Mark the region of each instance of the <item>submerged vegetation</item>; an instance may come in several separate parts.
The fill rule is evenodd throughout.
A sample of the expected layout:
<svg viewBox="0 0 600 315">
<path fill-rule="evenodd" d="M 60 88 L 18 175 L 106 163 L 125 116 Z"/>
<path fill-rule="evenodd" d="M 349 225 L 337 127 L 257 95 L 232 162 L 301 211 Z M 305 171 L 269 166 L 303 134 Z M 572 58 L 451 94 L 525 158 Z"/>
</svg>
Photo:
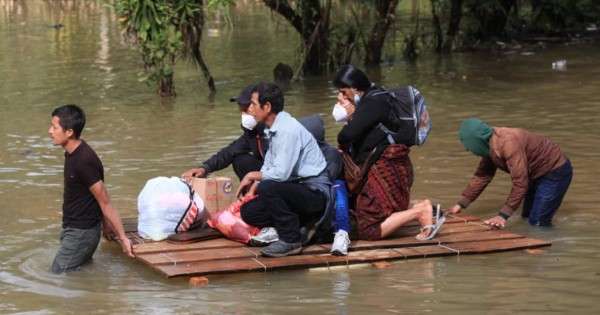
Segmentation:
<svg viewBox="0 0 600 315">
<path fill-rule="evenodd" d="M 175 96 L 175 91 L 173 76 L 173 67 L 178 59 L 189 59 L 195 62 L 202 70 L 211 91 L 216 91 L 214 81 L 202 57 L 201 50 L 201 41 L 204 22 L 204 7 L 202 1 L 173 0 L 117 0 L 115 8 L 120 17 L 120 21 L 130 41 L 138 47 L 144 63 L 145 72 L 140 75 L 140 80 L 144 82 L 153 81 L 157 82 L 159 95 L 164 96 Z"/>
<path fill-rule="evenodd" d="M 413 59 L 427 50 L 443 54 L 472 49 L 488 48 L 516 41 L 565 41 L 587 37 L 599 37 L 600 7 L 595 0 L 406 0 L 368 0 L 364 1 L 336 0 L 256 0 L 285 20 L 296 32 L 300 39 L 296 76 L 303 74 L 319 74 L 336 69 L 341 65 L 349 63 L 361 63 L 366 66 L 378 66 L 389 55 L 395 55 L 398 50 L 402 51 L 403 58 Z M 236 5 L 236 0 L 114 0 L 116 9 L 128 38 L 138 47 L 145 66 L 145 72 L 141 74 L 141 81 L 156 81 L 160 96 L 174 96 L 173 66 L 180 59 L 188 59 L 199 65 L 211 91 L 216 91 L 213 78 L 202 58 L 201 49 L 201 39 L 207 10 L 219 10 L 227 26 L 235 27 L 228 9 Z"/>
</svg>

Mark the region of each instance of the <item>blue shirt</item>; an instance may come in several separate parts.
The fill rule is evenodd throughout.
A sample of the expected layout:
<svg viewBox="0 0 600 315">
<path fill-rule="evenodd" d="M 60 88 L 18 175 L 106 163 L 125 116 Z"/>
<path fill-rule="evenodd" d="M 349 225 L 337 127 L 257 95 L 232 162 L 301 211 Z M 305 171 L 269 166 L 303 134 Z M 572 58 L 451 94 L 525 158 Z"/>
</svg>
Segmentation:
<svg viewBox="0 0 600 315">
<path fill-rule="evenodd" d="M 281 111 L 277 115 L 273 125 L 269 128 L 265 128 L 265 133 L 269 141 L 269 148 L 265 157 L 264 163 L 261 169 L 263 180 L 272 180 L 282 182 L 317 176 L 326 168 L 326 162 L 320 149 L 319 146 L 311 133 L 287 112 Z"/>
</svg>

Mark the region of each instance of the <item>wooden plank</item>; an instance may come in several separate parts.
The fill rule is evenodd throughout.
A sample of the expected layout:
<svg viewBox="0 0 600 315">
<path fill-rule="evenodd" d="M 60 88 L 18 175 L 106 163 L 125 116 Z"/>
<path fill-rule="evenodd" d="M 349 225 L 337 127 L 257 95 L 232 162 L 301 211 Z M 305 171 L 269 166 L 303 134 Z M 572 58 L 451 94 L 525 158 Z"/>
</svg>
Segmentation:
<svg viewBox="0 0 600 315">
<path fill-rule="evenodd" d="M 438 235 L 444 235 L 453 233 L 472 232 L 478 232 L 487 231 L 495 229 L 495 228 L 486 225 L 478 224 L 471 222 L 459 222 L 455 221 L 450 223 L 444 223 L 441 228 L 438 232 Z M 420 233 L 420 227 L 417 226 L 413 227 L 402 227 L 388 237 L 388 239 L 401 238 L 407 237 L 408 238 L 413 238 Z"/>
<path fill-rule="evenodd" d="M 184 276 L 191 276 L 224 273 L 249 272 L 263 272 L 273 270 L 339 266 L 376 261 L 416 258 L 425 258 L 426 256 L 455 255 L 454 251 L 438 246 L 425 246 L 417 251 L 411 248 L 393 249 L 377 249 L 351 253 L 347 256 L 334 256 L 329 254 L 288 256 L 279 258 L 270 258 L 264 257 L 248 259 L 243 258 L 231 260 L 226 263 L 214 261 L 208 261 L 176 265 L 160 265 L 153 267 L 167 277 Z"/>
<path fill-rule="evenodd" d="M 475 224 L 471 222 L 460 224 L 444 224 L 438 233 L 441 234 L 459 233 L 466 232 L 480 232 L 493 230 L 497 228 L 491 226 L 480 224 Z"/>
<path fill-rule="evenodd" d="M 206 261 L 228 260 L 242 258 L 255 258 L 260 256 L 260 248 L 254 247 L 239 247 L 237 248 L 223 248 L 200 250 L 194 250 L 159 253 L 155 253 L 140 255 L 139 259 L 151 265 L 179 264 Z"/>
<path fill-rule="evenodd" d="M 244 247 L 230 248 L 211 248 L 199 250 L 191 250 L 143 254 L 137 255 L 138 259 L 149 265 L 156 265 L 179 264 L 207 261 L 214 261 L 247 258 L 261 258 L 260 247 L 254 247 L 242 246 Z M 329 253 L 329 249 L 326 249 L 319 245 L 312 245 L 303 249 L 303 254 L 318 254 Z"/>
<path fill-rule="evenodd" d="M 180 233 L 169 235 L 167 239 L 168 242 L 180 244 L 185 243 L 191 243 L 209 240 L 212 239 L 226 237 L 217 229 L 213 229 L 207 225 L 200 228 Z"/>
<path fill-rule="evenodd" d="M 168 252 L 190 250 L 200 250 L 210 248 L 227 248 L 242 247 L 247 245 L 241 243 L 226 239 L 220 238 L 221 239 L 216 239 L 193 243 L 181 244 L 166 242 L 166 241 L 147 243 L 134 245 L 134 250 L 135 254 L 143 254 L 164 252 Z"/>
<path fill-rule="evenodd" d="M 439 242 L 443 244 L 449 244 L 463 242 L 475 242 L 495 240 L 508 239 L 522 238 L 524 236 L 505 230 L 492 229 L 494 230 L 478 231 L 464 231 L 456 233 L 441 233 L 437 235 L 434 239 L 423 242 L 434 243 Z"/>
<path fill-rule="evenodd" d="M 478 218 L 466 213 L 457 213 L 459 214 L 446 215 L 446 219 L 445 224 L 452 223 L 458 223 L 477 222 L 481 223 L 482 221 Z M 404 225 L 403 227 L 420 227 L 419 223 L 415 220 L 413 220 Z"/>
<path fill-rule="evenodd" d="M 290 256 L 278 258 L 254 257 L 256 258 L 237 258 L 226 262 L 213 260 L 175 265 L 158 265 L 153 267 L 168 277 L 200 275 L 224 273 L 249 272 L 289 269 L 324 267 L 328 267 L 386 260 L 410 259 L 471 254 L 492 253 L 510 250 L 551 246 L 549 242 L 528 238 L 513 238 L 500 240 L 467 242 L 444 245 L 430 245 L 413 248 L 398 248 L 374 249 L 351 252 L 346 256 L 334 256 L 327 254 Z"/>
<path fill-rule="evenodd" d="M 126 233 L 129 232 L 137 232 L 137 218 L 123 218 L 122 221 L 123 226 Z"/>
<path fill-rule="evenodd" d="M 441 232 L 445 230 L 448 233 L 472 230 L 474 231 L 479 230 L 490 230 L 494 228 L 485 224 L 477 218 L 470 215 L 458 214 L 461 216 L 453 215 L 448 215 L 446 220 L 440 231 Z M 420 226 L 415 220 L 406 225 L 398 229 L 388 237 L 391 238 L 416 236 L 419 232 Z"/>
<path fill-rule="evenodd" d="M 496 240 L 481 242 L 467 242 L 450 244 L 446 246 L 458 251 L 461 254 L 474 254 L 493 253 L 514 250 L 518 250 L 530 248 L 535 248 L 551 246 L 551 243 L 546 241 L 530 238 L 516 238 L 518 239 Z"/>
<path fill-rule="evenodd" d="M 192 263 L 177 265 L 161 265 L 153 266 L 153 268 L 167 277 L 187 276 L 215 274 L 234 273 L 244 272 L 267 271 L 257 260 L 245 258 L 243 259 L 236 259 L 230 260 L 225 263 L 217 261 L 209 261 Z"/>
<path fill-rule="evenodd" d="M 475 242 L 492 240 L 516 238 L 522 238 L 523 236 L 504 230 L 474 230 L 464 229 L 459 232 L 453 233 L 445 233 L 441 232 L 431 240 L 425 241 L 421 241 L 417 240 L 413 237 L 397 238 L 388 238 L 378 241 L 364 241 L 362 240 L 352 241 L 349 250 L 354 251 L 379 248 L 418 247 L 434 244 L 442 243 L 443 244 L 449 243 L 473 241 Z"/>
<path fill-rule="evenodd" d="M 188 276 L 218 273 L 252 272 L 282 269 L 292 269 L 312 267 L 321 267 L 330 265 L 329 260 L 318 255 L 304 255 L 300 255 L 277 258 L 268 258 L 264 257 L 256 258 L 243 258 L 226 261 L 226 263 L 214 261 L 206 261 L 175 266 L 173 265 L 167 265 L 155 266 L 155 268 L 168 277 L 180 276 L 184 275 Z M 328 255 L 330 261 L 338 261 L 338 264 L 346 264 L 346 258 Z"/>
<path fill-rule="evenodd" d="M 467 221 L 456 221 L 445 223 L 438 232 L 438 233 L 433 240 L 437 240 L 444 236 L 459 233 L 477 233 L 489 231 L 497 229 L 490 226 Z M 406 239 L 401 241 L 410 242 L 411 238 L 415 245 L 425 242 L 416 240 L 415 237 L 419 232 L 419 227 L 402 227 L 396 232 L 385 239 L 375 242 L 386 243 L 388 239 L 393 242 L 397 242 L 399 238 Z M 366 243 L 369 241 L 358 241 L 357 242 Z"/>
</svg>

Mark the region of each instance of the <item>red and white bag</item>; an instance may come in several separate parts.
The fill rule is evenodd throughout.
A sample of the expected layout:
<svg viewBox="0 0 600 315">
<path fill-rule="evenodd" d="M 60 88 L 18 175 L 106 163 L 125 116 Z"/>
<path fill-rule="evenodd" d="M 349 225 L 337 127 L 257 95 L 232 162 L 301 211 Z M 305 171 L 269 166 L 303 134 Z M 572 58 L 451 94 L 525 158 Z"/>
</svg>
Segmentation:
<svg viewBox="0 0 600 315">
<path fill-rule="evenodd" d="M 241 199 L 230 204 L 227 208 L 216 213 L 208 221 L 209 226 L 217 229 L 228 238 L 232 240 L 244 243 L 248 243 L 251 237 L 258 234 L 260 232 L 260 228 L 249 225 L 242 220 L 240 210 L 243 204 L 255 198 L 257 196 L 245 196 Z"/>
</svg>

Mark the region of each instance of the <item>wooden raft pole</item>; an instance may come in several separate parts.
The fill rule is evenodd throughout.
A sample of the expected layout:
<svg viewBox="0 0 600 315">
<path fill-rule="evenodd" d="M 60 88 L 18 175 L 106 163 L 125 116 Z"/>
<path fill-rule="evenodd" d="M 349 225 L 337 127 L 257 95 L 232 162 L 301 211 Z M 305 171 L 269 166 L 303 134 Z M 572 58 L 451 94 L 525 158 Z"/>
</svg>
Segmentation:
<svg viewBox="0 0 600 315">
<path fill-rule="evenodd" d="M 259 247 L 253 247 L 223 238 L 212 239 L 199 242 L 174 243 L 166 241 L 155 242 L 144 239 L 137 234 L 137 220 L 133 218 L 123 219 L 127 234 L 134 244 L 136 259 L 151 267 L 167 277 L 194 276 L 201 276 L 213 274 L 227 274 L 245 272 L 263 272 L 275 270 L 341 266 L 362 263 L 446 256 L 493 253 L 551 246 L 550 242 L 525 237 L 506 230 L 498 230 L 486 225 L 480 220 L 470 215 L 461 213 L 456 215 L 450 215 L 434 239 L 427 241 L 419 241 L 414 238 L 420 228 L 416 222 L 402 228 L 388 238 L 377 241 L 369 241 L 353 240 L 349 247 L 349 256 L 334 256 L 330 254 L 331 244 L 321 244 L 305 247 L 301 255 L 278 258 L 261 257 Z"/>
</svg>

